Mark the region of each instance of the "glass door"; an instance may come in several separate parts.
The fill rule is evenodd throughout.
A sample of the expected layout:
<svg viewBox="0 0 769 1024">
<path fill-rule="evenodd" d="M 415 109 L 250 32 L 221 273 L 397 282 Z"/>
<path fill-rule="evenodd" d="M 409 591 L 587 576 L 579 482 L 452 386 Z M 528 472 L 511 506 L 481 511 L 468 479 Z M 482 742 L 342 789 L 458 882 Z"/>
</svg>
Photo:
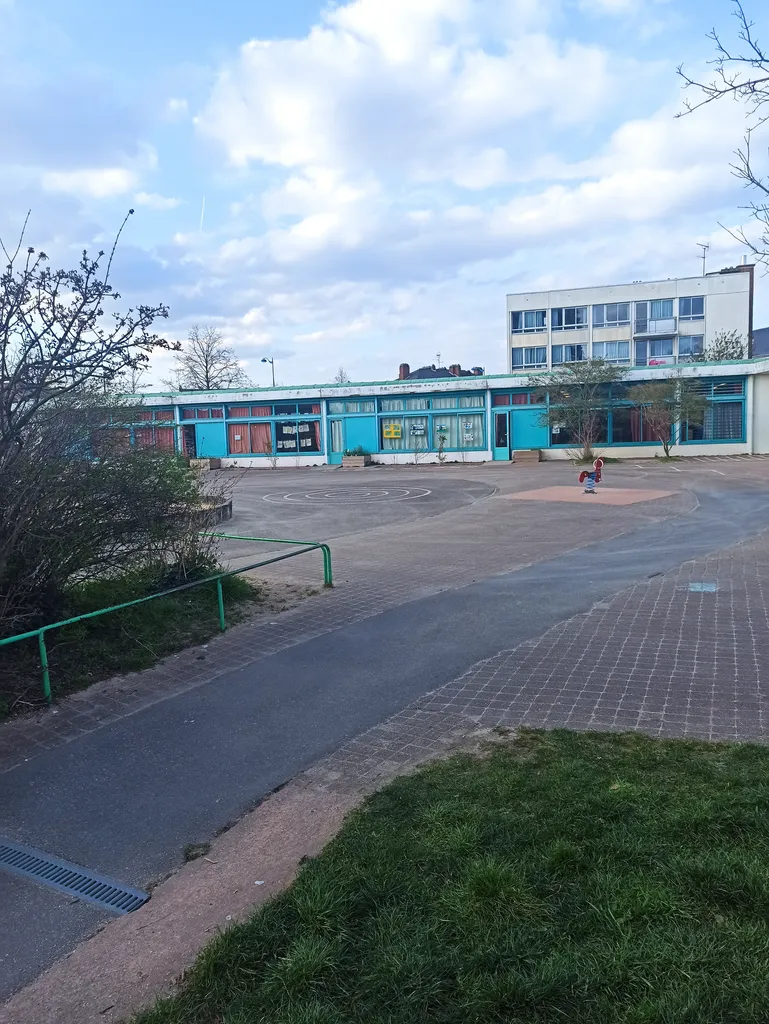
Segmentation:
<svg viewBox="0 0 769 1024">
<path fill-rule="evenodd" d="M 505 460 L 509 461 L 511 456 L 510 447 L 510 434 L 509 423 L 510 413 L 507 411 L 494 413 L 494 445 L 493 456 L 494 460 Z"/>
</svg>

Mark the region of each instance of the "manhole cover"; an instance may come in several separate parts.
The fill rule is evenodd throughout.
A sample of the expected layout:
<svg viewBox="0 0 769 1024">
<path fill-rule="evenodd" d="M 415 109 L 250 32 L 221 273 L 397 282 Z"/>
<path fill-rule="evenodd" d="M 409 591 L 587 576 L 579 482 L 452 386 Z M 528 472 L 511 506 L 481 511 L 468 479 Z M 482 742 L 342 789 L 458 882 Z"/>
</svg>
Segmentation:
<svg viewBox="0 0 769 1024">
<path fill-rule="evenodd" d="M 351 487 L 303 492 L 272 493 L 263 496 L 263 500 L 273 503 L 307 504 L 316 505 L 349 505 L 370 504 L 423 498 L 432 493 L 429 489 L 400 487 L 380 488 Z"/>
</svg>

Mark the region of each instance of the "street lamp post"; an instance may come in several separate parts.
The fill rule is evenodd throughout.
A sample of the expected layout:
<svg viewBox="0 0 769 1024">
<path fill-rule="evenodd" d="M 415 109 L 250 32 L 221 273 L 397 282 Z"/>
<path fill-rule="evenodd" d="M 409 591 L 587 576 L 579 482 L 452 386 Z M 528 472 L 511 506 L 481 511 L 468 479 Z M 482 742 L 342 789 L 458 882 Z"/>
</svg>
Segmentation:
<svg viewBox="0 0 769 1024">
<path fill-rule="evenodd" d="M 275 379 L 274 360 L 273 358 L 263 357 L 261 360 L 262 363 L 268 363 L 271 365 L 272 375 L 272 386 L 275 387 Z"/>
</svg>

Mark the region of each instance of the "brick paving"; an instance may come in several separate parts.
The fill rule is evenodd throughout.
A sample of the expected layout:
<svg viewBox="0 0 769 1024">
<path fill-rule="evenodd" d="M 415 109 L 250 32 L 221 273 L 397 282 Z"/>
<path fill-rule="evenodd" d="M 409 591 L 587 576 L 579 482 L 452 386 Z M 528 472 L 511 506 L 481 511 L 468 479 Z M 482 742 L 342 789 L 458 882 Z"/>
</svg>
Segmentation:
<svg viewBox="0 0 769 1024">
<path fill-rule="evenodd" d="M 754 538 L 628 588 L 584 613 L 553 627 L 541 636 L 490 658 L 339 749 L 306 774 L 308 784 L 341 789 L 374 788 L 393 776 L 479 735 L 520 726 L 642 732 L 661 737 L 766 742 L 769 738 L 769 531 Z"/>
</svg>

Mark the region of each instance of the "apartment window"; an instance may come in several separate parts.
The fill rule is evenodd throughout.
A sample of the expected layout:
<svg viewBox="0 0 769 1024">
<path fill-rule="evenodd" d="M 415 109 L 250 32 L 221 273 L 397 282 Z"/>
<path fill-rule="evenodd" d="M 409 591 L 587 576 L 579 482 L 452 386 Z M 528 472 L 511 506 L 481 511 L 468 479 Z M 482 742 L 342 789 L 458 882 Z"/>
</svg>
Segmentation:
<svg viewBox="0 0 769 1024">
<path fill-rule="evenodd" d="M 581 329 L 587 327 L 588 323 L 587 306 L 570 307 L 551 309 L 551 328 L 553 331 L 560 330 L 568 330 Z"/>
<path fill-rule="evenodd" d="M 573 345 L 556 345 L 552 347 L 552 362 L 554 366 L 566 363 L 582 361 L 587 358 L 587 346 L 582 344 L 577 344 Z"/>
<path fill-rule="evenodd" d="M 536 310 L 532 311 L 513 311 L 511 314 L 511 329 L 513 334 L 533 332 L 545 331 L 547 326 L 546 319 L 546 310 Z"/>
<path fill-rule="evenodd" d="M 545 346 L 522 348 L 512 348 L 512 369 L 539 368 L 546 367 L 547 363 L 547 350 Z"/>
<path fill-rule="evenodd" d="M 704 351 L 704 336 L 700 335 L 692 335 L 688 336 L 679 336 L 679 359 L 684 360 L 689 360 L 701 356 Z"/>
<path fill-rule="evenodd" d="M 600 359 L 607 362 L 621 364 L 630 362 L 630 342 L 594 342 L 592 348 L 592 357 L 595 359 Z"/>
<path fill-rule="evenodd" d="M 661 338 L 646 341 L 635 341 L 635 366 L 641 366 L 670 365 L 674 363 L 673 352 L 673 337 Z"/>
<path fill-rule="evenodd" d="M 693 296 L 679 298 L 679 319 L 689 321 L 704 319 L 704 296 Z"/>
<path fill-rule="evenodd" d="M 593 305 L 593 327 L 613 327 L 628 324 L 630 323 L 630 303 L 626 302 L 622 303 L 612 303 Z"/>
</svg>

